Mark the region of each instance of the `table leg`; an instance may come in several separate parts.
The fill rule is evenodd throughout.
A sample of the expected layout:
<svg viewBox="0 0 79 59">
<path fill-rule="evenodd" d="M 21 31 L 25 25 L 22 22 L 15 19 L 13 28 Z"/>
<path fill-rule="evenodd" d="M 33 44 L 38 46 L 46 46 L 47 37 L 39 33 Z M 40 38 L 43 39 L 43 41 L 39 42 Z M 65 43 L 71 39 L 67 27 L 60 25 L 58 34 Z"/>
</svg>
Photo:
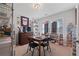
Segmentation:
<svg viewBox="0 0 79 59">
<path fill-rule="evenodd" d="M 39 56 L 41 56 L 41 42 L 39 42 Z"/>
</svg>

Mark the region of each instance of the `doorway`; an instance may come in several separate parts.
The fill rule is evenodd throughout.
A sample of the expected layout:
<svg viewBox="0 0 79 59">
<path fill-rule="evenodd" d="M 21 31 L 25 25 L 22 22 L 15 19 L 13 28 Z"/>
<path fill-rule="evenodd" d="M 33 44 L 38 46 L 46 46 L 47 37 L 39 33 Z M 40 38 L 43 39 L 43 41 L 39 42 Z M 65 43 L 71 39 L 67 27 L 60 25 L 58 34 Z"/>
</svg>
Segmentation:
<svg viewBox="0 0 79 59">
<path fill-rule="evenodd" d="M 53 22 L 52 25 L 51 32 L 56 33 L 57 33 L 57 22 Z"/>
</svg>

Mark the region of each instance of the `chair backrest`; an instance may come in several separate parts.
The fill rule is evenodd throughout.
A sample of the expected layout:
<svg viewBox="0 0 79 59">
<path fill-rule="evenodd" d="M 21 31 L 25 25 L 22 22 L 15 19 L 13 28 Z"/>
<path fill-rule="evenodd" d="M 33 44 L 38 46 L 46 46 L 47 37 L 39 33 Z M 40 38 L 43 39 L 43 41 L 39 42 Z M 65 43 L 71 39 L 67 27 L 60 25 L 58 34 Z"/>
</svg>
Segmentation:
<svg viewBox="0 0 79 59">
<path fill-rule="evenodd" d="M 59 39 L 60 40 L 64 41 L 63 40 L 63 34 L 60 34 Z"/>
<path fill-rule="evenodd" d="M 43 41 L 43 43 L 49 43 L 50 39 L 51 38 L 45 38 Z"/>
</svg>

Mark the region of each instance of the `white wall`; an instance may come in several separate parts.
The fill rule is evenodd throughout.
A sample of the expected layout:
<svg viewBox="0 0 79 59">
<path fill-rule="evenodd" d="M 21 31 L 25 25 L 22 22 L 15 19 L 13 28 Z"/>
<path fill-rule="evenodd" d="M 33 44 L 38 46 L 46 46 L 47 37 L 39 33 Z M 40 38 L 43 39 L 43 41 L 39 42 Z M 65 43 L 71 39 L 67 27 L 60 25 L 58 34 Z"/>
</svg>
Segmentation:
<svg viewBox="0 0 79 59">
<path fill-rule="evenodd" d="M 64 24 L 63 25 L 64 28 L 63 29 L 64 34 L 63 32 L 64 36 L 64 43 L 66 41 L 67 29 L 68 28 L 66 28 L 69 23 L 73 23 L 71 24 L 75 25 L 75 9 L 69 9 L 71 10 L 64 11 L 53 15 L 42 18 L 38 19 L 39 21 L 39 27 L 38 25 L 40 33 L 41 34 L 43 32 L 42 27 L 43 29 L 42 25 L 43 27 L 43 22 L 44 24 L 46 20 L 47 21 L 49 22 L 49 33 L 51 33 L 51 24 L 54 20 L 55 21 L 59 19 L 62 19 Z"/>
<path fill-rule="evenodd" d="M 29 17 L 25 14 L 27 13 L 23 11 L 25 11 L 27 10 L 22 11 L 17 9 L 19 8 L 17 7 L 21 7 L 17 5 L 19 4 L 14 4 L 13 9 L 14 9 L 13 14 L 13 30 L 15 31 L 15 35 L 16 43 L 18 42 L 18 33 L 19 31 L 18 26 L 22 25 L 21 24 L 21 18 L 20 17 L 22 16 Z M 18 20 L 19 24 L 17 22 Z M 29 20 L 30 22 L 30 19 Z M 29 22 L 29 24 L 30 24 L 30 23 Z"/>
<path fill-rule="evenodd" d="M 79 3 L 77 6 L 77 34 L 76 32 L 77 36 L 77 40 L 79 41 Z M 79 56 L 79 43 L 76 43 L 76 55 Z"/>
</svg>

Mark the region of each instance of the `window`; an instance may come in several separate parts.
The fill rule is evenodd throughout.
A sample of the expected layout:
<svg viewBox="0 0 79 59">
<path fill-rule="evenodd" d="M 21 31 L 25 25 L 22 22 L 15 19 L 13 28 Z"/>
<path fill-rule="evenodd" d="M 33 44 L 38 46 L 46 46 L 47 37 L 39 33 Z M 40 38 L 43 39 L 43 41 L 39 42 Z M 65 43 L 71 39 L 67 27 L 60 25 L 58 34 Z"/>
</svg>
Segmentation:
<svg viewBox="0 0 79 59">
<path fill-rule="evenodd" d="M 57 22 L 57 31 L 59 34 L 63 34 L 63 23 L 62 19 L 58 19 Z"/>
</svg>

